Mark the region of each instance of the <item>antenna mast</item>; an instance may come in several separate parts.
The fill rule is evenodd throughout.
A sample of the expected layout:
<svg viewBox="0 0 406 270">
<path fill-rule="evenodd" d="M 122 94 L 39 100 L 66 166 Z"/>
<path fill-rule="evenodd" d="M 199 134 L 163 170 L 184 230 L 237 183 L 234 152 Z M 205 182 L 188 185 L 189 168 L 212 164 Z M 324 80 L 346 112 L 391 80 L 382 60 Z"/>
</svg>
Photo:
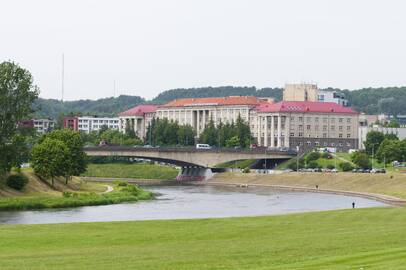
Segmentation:
<svg viewBox="0 0 406 270">
<path fill-rule="evenodd" d="M 62 64 L 61 79 L 61 100 L 63 103 L 64 99 L 64 54 L 62 54 Z"/>
</svg>

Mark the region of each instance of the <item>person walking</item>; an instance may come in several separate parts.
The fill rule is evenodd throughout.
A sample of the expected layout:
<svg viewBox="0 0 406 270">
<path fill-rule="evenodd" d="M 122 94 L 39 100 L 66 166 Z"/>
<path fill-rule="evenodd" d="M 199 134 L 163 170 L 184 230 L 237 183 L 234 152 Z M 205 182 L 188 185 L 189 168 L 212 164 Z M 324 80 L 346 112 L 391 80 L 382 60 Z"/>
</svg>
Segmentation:
<svg viewBox="0 0 406 270">
<path fill-rule="evenodd" d="M 352 202 L 352 207 L 354 210 L 355 206 L 355 202 Z"/>
</svg>

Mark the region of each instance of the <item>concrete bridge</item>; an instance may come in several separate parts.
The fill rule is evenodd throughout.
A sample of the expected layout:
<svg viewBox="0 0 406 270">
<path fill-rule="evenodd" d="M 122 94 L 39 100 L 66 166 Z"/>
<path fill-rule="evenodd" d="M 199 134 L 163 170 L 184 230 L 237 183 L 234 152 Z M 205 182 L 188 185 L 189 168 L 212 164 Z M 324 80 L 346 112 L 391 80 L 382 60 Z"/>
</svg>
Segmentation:
<svg viewBox="0 0 406 270">
<path fill-rule="evenodd" d="M 296 156 L 296 152 L 292 151 L 283 151 L 260 149 L 196 149 L 191 147 L 179 148 L 151 148 L 137 147 L 115 146 L 103 146 L 99 147 L 86 147 L 84 150 L 88 156 L 118 156 L 140 158 L 172 164 L 184 167 L 189 167 L 212 168 L 217 165 L 223 163 L 241 160 L 254 159 L 260 160 L 269 159 L 285 160 Z"/>
<path fill-rule="evenodd" d="M 241 160 L 253 159 L 258 160 L 267 165 L 267 168 L 272 168 L 273 165 L 296 156 L 296 152 L 292 151 L 283 151 L 260 149 L 196 149 L 192 147 L 166 148 L 152 148 L 136 147 L 114 146 L 103 146 L 99 147 L 86 147 L 84 150 L 88 156 L 101 156 L 99 157 L 116 156 L 140 158 L 172 164 L 182 167 L 176 180 L 183 181 L 203 180 L 210 178 L 214 170 L 220 169 L 212 169 L 215 165 Z M 263 165 L 259 165 L 263 168 Z"/>
</svg>

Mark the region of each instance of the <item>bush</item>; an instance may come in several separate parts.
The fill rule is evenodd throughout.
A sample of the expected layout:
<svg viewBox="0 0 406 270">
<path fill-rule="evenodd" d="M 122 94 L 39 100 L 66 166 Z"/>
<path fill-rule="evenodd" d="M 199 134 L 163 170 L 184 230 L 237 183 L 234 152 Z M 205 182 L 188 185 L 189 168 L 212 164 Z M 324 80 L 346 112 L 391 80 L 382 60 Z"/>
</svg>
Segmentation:
<svg viewBox="0 0 406 270">
<path fill-rule="evenodd" d="M 326 152 L 324 152 L 321 156 L 322 158 L 327 159 L 331 159 L 331 157 L 330 153 Z"/>
<path fill-rule="evenodd" d="M 128 185 L 128 183 L 123 181 L 114 181 L 114 185 L 115 184 L 120 187 L 124 187 Z"/>
<path fill-rule="evenodd" d="M 326 167 L 326 168 L 331 170 L 336 168 L 335 167 L 335 166 L 331 164 L 328 164 Z"/>
<path fill-rule="evenodd" d="M 247 166 L 244 170 L 243 168 L 243 173 L 250 173 L 250 170 Z"/>
<path fill-rule="evenodd" d="M 28 182 L 28 178 L 25 176 L 21 174 L 17 174 L 15 175 L 11 175 L 7 178 L 6 183 L 8 187 L 18 190 L 22 190 Z"/>
<path fill-rule="evenodd" d="M 317 162 L 313 160 L 314 161 L 310 161 L 307 166 L 309 168 L 314 169 L 318 167 L 318 163 Z"/>
<path fill-rule="evenodd" d="M 351 163 L 347 162 L 342 162 L 344 163 L 340 163 L 339 166 L 341 169 L 341 170 L 345 172 L 350 171 L 354 169 L 354 167 Z"/>
<path fill-rule="evenodd" d="M 318 152 L 312 152 L 308 154 L 306 158 L 306 160 L 309 164 L 312 161 L 314 161 L 320 158 L 320 153 Z"/>
<path fill-rule="evenodd" d="M 138 195 L 139 191 L 140 193 L 140 188 L 136 185 L 127 185 L 126 187 L 122 188 L 122 191 L 128 193 L 132 195 Z"/>
</svg>

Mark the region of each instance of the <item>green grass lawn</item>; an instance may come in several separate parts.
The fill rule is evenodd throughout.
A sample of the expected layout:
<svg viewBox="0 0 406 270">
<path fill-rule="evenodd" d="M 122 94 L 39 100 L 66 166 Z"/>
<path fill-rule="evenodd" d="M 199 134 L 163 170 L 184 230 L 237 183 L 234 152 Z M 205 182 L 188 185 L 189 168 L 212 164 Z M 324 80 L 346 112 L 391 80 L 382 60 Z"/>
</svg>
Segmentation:
<svg viewBox="0 0 406 270">
<path fill-rule="evenodd" d="M 179 171 L 172 167 L 166 166 L 156 165 L 141 163 L 128 164 L 126 163 L 109 163 L 107 164 L 89 164 L 86 172 L 82 176 L 104 177 L 111 178 L 125 178 L 148 179 L 175 179 Z"/>
<path fill-rule="evenodd" d="M 95 223 L 60 224 L 52 225 L 0 225 L 0 268 L 4 270 L 13 269 L 165 269 L 187 270 L 196 269 L 326 269 L 405 269 L 406 261 L 406 208 L 376 208 L 312 213 L 266 217 L 190 220 Z"/>
</svg>

